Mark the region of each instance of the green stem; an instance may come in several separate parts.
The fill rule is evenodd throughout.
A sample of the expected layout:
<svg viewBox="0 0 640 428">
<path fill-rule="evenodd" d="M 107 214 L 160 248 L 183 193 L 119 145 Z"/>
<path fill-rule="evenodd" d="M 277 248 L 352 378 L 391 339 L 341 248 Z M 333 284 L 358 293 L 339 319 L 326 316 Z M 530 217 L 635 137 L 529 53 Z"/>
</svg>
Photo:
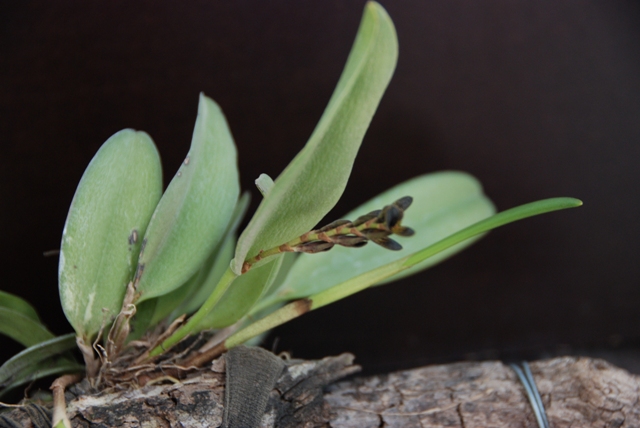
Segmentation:
<svg viewBox="0 0 640 428">
<path fill-rule="evenodd" d="M 229 266 L 223 275 L 212 293 L 207 299 L 196 313 L 190 317 L 186 324 L 177 330 L 158 346 L 150 351 L 149 357 L 153 357 L 159 355 L 179 342 L 184 338 L 195 331 L 204 317 L 209 314 L 220 300 L 231 284 L 237 276 Z"/>
</svg>

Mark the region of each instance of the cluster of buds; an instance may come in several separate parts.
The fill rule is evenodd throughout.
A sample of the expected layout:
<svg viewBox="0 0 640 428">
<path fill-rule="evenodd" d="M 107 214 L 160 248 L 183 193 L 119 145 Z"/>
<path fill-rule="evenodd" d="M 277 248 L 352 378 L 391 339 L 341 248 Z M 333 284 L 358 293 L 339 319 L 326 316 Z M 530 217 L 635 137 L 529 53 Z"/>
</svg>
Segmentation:
<svg viewBox="0 0 640 428">
<path fill-rule="evenodd" d="M 295 240 L 280 247 L 280 251 L 291 251 L 309 253 L 315 253 L 329 250 L 335 245 L 350 247 L 361 247 L 371 241 L 387 249 L 396 251 L 402 249 L 401 245 L 388 236 L 395 234 L 401 236 L 412 236 L 415 231 L 401 225 L 404 212 L 411 204 L 413 199 L 409 196 L 405 196 L 380 210 L 376 210 L 359 217 L 355 221 L 343 220 L 337 220 L 319 229 L 308 232 Z"/>
<path fill-rule="evenodd" d="M 414 234 L 413 229 L 401 225 L 405 210 L 411 205 L 413 198 L 409 196 L 405 196 L 379 210 L 374 211 L 359 217 L 355 221 L 343 220 L 337 220 L 319 229 L 310 231 L 293 240 L 274 248 L 261 252 L 254 257 L 246 261 L 243 266 L 243 273 L 248 271 L 252 265 L 260 260 L 273 255 L 285 252 L 317 253 L 329 250 L 336 245 L 347 247 L 361 247 L 371 241 L 387 249 L 396 251 L 402 249 L 401 245 L 389 237 L 393 234 L 406 237 Z"/>
</svg>

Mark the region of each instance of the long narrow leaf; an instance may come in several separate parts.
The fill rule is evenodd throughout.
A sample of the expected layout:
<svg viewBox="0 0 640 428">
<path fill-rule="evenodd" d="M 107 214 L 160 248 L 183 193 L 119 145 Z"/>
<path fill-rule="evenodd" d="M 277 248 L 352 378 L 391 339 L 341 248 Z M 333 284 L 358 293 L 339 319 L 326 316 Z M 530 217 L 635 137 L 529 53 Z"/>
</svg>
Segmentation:
<svg viewBox="0 0 640 428">
<path fill-rule="evenodd" d="M 198 269 L 221 239 L 230 220 L 239 194 L 239 182 L 236 149 L 224 115 L 217 104 L 212 100 L 201 94 L 191 147 L 188 154 L 159 203 L 144 237 L 144 247 L 140 255 L 138 267 L 139 282 L 137 288 L 141 301 L 165 294 L 185 283 Z"/>
<path fill-rule="evenodd" d="M 309 230 L 334 206 L 344 191 L 357 152 L 370 122 L 395 68 L 397 56 L 397 41 L 393 23 L 383 8 L 375 2 L 368 2 L 360 27 L 343 73 L 321 119 L 306 145 L 277 179 L 239 239 L 232 267 L 234 273 L 240 274 L 245 260 L 256 255 L 261 251 L 281 244 Z"/>
<path fill-rule="evenodd" d="M 577 207 L 582 205 L 582 201 L 572 198 L 552 198 L 519 206 L 497 214 L 489 218 L 476 223 L 417 252 L 363 274 L 304 299 L 297 300 L 279 309 L 232 335 L 221 345 L 210 353 L 219 352 L 241 344 L 254 337 L 308 312 L 344 298 L 363 290 L 379 282 L 415 265 L 440 252 L 467 239 L 509 223 L 529 217 L 558 210 Z"/>
<path fill-rule="evenodd" d="M 51 358 L 51 359 L 43 361 L 32 366 L 29 366 L 27 370 L 23 371 L 20 375 L 13 378 L 11 383 L 9 384 L 0 391 L 0 399 L 9 392 L 22 385 L 50 376 L 73 373 L 83 372 L 86 368 L 82 365 L 64 358 Z"/>
<path fill-rule="evenodd" d="M 22 377 L 31 372 L 29 367 L 34 367 L 51 357 L 72 349 L 76 347 L 75 335 L 72 333 L 61 336 L 52 338 L 32 346 L 17 354 L 3 364 L 0 368 L 0 386 L 6 386 L 15 382 L 18 378 Z"/>
<path fill-rule="evenodd" d="M 32 346 L 44 341 L 48 340 L 55 337 L 43 324 L 20 312 L 10 309 L 4 307 L 0 307 L 0 333 L 12 338 L 26 347 Z"/>
<path fill-rule="evenodd" d="M 39 322 L 40 319 L 34 307 L 25 300 L 17 296 L 7 292 L 0 290 L 0 307 L 11 309 L 18 312 L 27 317 Z"/>
</svg>

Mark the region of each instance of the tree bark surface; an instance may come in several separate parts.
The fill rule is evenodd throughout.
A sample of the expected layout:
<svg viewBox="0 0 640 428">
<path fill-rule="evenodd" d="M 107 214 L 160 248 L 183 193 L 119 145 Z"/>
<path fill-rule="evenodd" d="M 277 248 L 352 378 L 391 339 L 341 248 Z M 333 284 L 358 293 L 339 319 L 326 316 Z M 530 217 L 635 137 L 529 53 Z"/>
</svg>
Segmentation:
<svg viewBox="0 0 640 428">
<path fill-rule="evenodd" d="M 356 378 L 338 383 L 333 381 L 359 370 L 350 354 L 318 360 L 289 362 L 272 391 L 261 423 L 262 427 L 324 427 L 328 428 L 367 427 L 459 427 L 464 428 L 487 427 L 537 427 L 533 412 L 522 385 L 511 368 L 500 362 L 462 363 L 439 365 L 365 378 Z M 71 389 L 68 411 L 74 427 L 92 428 L 121 427 L 219 427 L 222 423 L 225 378 L 223 361 L 217 361 L 211 368 L 188 377 L 179 383 L 156 383 L 137 389 L 83 397 L 81 388 Z M 639 378 L 602 360 L 585 358 L 565 357 L 529 363 L 543 401 L 551 427 L 640 427 Z M 33 427 L 38 425 L 32 422 L 25 410 L 14 410 L 12 414 L 18 426 Z M 82 395 L 75 398 L 71 393 Z"/>
</svg>

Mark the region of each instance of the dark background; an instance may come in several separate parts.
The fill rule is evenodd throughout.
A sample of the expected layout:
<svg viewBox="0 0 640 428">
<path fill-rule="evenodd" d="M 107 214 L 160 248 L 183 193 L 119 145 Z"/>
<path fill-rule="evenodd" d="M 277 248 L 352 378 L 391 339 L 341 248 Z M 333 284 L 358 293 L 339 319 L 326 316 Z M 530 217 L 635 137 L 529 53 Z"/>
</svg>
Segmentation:
<svg viewBox="0 0 640 428">
<path fill-rule="evenodd" d="M 330 217 L 334 218 L 394 184 L 426 172 L 447 169 L 467 170 L 479 178 L 500 210 L 547 196 L 573 196 L 585 200 L 583 208 L 543 216 L 497 230 L 462 254 L 429 271 L 395 284 L 369 290 L 276 329 L 267 342 L 298 357 L 311 358 L 351 351 L 369 373 L 462 359 L 537 358 L 563 353 L 611 350 L 621 353 L 640 347 L 639 221 L 640 99 L 640 5 L 634 0 L 537 1 L 408 0 L 384 2 L 397 27 L 400 51 L 398 68 L 365 139 L 345 195 Z M 167 177 L 171 177 L 188 150 L 200 91 L 214 98 L 224 109 L 239 148 L 242 186 L 257 195 L 252 182 L 263 171 L 275 178 L 311 134 L 337 81 L 360 21 L 364 1 L 237 1 L 160 1 L 60 2 L 6 1 L 0 3 L 0 164 L 1 288 L 31 300 L 54 333 L 71 331 L 58 304 L 57 257 L 43 258 L 43 251 L 58 248 L 66 213 L 81 174 L 98 147 L 113 133 L 127 126 L 149 132 L 160 150 Z M 4 338 L 1 350 L 5 358 L 20 348 Z"/>
</svg>

